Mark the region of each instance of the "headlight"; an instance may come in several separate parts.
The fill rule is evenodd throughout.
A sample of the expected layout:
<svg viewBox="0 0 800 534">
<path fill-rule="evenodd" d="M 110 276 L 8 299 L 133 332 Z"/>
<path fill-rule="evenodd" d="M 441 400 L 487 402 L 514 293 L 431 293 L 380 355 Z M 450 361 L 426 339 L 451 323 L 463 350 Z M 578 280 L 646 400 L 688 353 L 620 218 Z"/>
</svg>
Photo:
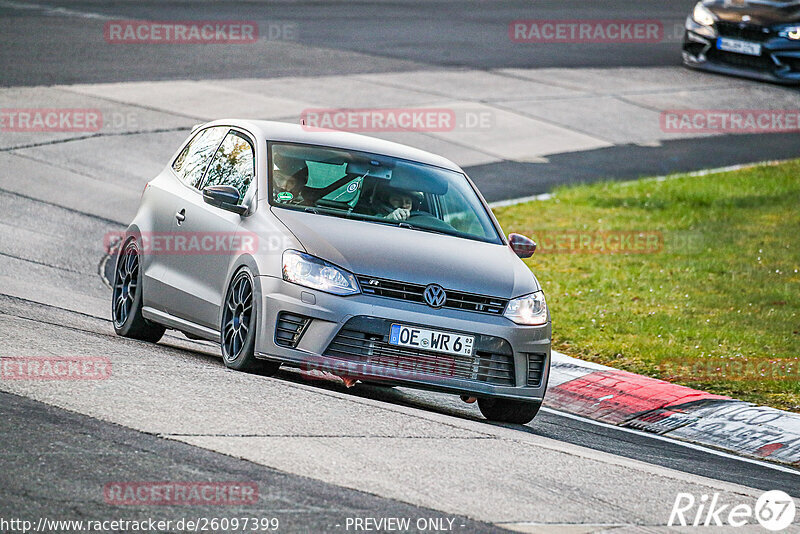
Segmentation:
<svg viewBox="0 0 800 534">
<path fill-rule="evenodd" d="M 548 314 L 547 307 L 543 291 L 539 291 L 534 293 L 511 300 L 508 304 L 504 316 L 518 324 L 527 325 L 541 325 L 546 323 Z"/>
<path fill-rule="evenodd" d="M 692 15 L 693 20 L 699 24 L 705 26 L 712 26 L 715 21 L 713 14 L 701 3 L 703 2 L 698 2 L 694 8 Z"/>
<path fill-rule="evenodd" d="M 788 27 L 783 29 L 779 31 L 779 36 L 793 40 L 800 40 L 800 25 L 795 27 Z"/>
<path fill-rule="evenodd" d="M 296 284 L 338 295 L 352 295 L 360 292 L 360 288 L 354 275 L 347 271 L 319 258 L 294 250 L 288 250 L 283 253 L 283 279 Z"/>
</svg>

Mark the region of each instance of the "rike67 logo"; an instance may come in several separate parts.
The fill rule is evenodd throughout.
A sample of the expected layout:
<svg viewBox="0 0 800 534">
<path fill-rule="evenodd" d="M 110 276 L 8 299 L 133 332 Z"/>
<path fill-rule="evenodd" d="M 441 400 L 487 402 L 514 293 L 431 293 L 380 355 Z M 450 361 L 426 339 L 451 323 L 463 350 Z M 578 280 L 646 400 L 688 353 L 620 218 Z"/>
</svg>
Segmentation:
<svg viewBox="0 0 800 534">
<path fill-rule="evenodd" d="M 720 504 L 720 493 L 715 493 L 711 496 L 704 494 L 699 499 L 689 493 L 678 493 L 668 521 L 668 526 L 709 526 L 742 527 L 756 522 L 769 531 L 780 531 L 786 529 L 795 520 L 796 508 L 794 500 L 785 492 L 778 490 L 766 491 L 759 497 L 754 506 L 745 503 L 735 504 Z"/>
</svg>

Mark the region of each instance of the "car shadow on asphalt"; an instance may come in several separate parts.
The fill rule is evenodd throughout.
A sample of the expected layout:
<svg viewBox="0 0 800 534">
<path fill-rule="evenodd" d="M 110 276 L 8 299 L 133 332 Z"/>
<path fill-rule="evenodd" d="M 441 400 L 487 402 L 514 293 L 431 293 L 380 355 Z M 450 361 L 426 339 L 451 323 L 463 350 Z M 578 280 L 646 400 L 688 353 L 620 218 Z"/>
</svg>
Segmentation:
<svg viewBox="0 0 800 534">
<path fill-rule="evenodd" d="M 536 430 L 530 427 L 516 424 L 498 423 L 486 420 L 477 409 L 477 404 L 466 404 L 456 395 L 360 382 L 349 388 L 345 386 L 341 379 L 332 375 L 328 377 L 311 377 L 295 369 L 287 368 L 282 368 L 274 377 L 291 382 L 311 386 L 329 391 L 334 391 L 357 397 L 408 407 L 419 409 L 439 414 L 458 418 L 535 434 Z"/>
<path fill-rule="evenodd" d="M 251 374 L 258 376 L 270 377 L 291 383 L 314 387 L 321 390 L 335 392 L 394 405 L 409 407 L 448 416 L 506 428 L 536 435 L 541 434 L 535 428 L 536 420 L 526 425 L 499 423 L 486 420 L 477 409 L 477 404 L 465 404 L 457 395 L 370 383 L 357 382 L 353 387 L 347 387 L 341 378 L 332 374 L 315 375 L 290 367 L 284 366 L 272 376 L 256 372 Z M 189 340 L 181 335 L 167 335 L 159 344 L 217 365 L 224 367 L 218 346 L 210 342 Z"/>
</svg>

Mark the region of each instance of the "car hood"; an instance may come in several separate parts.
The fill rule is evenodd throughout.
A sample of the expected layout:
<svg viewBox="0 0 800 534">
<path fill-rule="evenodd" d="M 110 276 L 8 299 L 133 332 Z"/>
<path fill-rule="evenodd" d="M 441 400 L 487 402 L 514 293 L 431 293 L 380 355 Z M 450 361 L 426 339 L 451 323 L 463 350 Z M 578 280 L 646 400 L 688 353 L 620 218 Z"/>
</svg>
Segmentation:
<svg viewBox="0 0 800 534">
<path fill-rule="evenodd" d="M 725 0 L 705 4 L 720 20 L 728 22 L 745 22 L 741 20 L 746 14 L 751 19 L 746 23 L 762 26 L 770 26 L 800 22 L 800 1 L 796 0 L 786 1 L 755 1 L 751 0 L 735 1 Z"/>
<path fill-rule="evenodd" d="M 369 222 L 278 208 L 271 210 L 296 237 L 308 253 L 336 264 L 356 274 L 424 285 L 436 283 L 448 289 L 503 298 L 512 298 L 539 290 L 538 282 L 526 265 L 506 246 Z"/>
</svg>

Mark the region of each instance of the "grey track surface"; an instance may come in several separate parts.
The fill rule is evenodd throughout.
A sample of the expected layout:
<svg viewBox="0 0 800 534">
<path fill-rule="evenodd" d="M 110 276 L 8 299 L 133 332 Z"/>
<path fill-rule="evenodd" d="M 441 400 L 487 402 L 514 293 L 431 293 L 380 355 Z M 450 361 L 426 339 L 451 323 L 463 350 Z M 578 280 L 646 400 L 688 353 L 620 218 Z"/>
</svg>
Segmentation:
<svg viewBox="0 0 800 534">
<path fill-rule="evenodd" d="M 710 491 L 709 484 L 762 489 L 798 487 L 798 475 L 732 459 L 546 412 L 526 427 L 485 424 L 474 405 L 466 405 L 452 397 L 409 390 L 362 387 L 346 390 L 338 383 L 306 380 L 293 371 L 282 371 L 275 379 L 226 371 L 215 347 L 170 334 L 156 346 L 115 337 L 108 320 L 108 290 L 97 275 L 104 231 L 119 229 L 135 208 L 142 181 L 134 175 L 111 175 L 90 166 L 98 138 L 4 153 L 9 175 L 46 176 L 55 172 L 65 177 L 65 196 L 50 196 L 42 180 L 4 181 L 6 187 L 20 190 L 0 192 L 0 356 L 92 355 L 109 357 L 115 367 L 111 378 L 101 384 L 0 381 L 0 389 L 139 431 L 135 440 L 167 438 L 245 459 L 282 472 L 314 479 L 319 483 L 286 477 L 286 498 L 299 483 L 330 494 L 329 509 L 340 509 L 334 486 L 356 489 L 383 497 L 365 515 L 384 517 L 406 503 L 503 525 L 528 520 L 538 523 L 599 523 L 663 525 L 676 491 Z M 13 461 L 9 477 L 26 485 L 26 497 L 43 504 L 30 514 L 59 511 L 62 505 L 48 499 L 56 494 L 69 503 L 70 476 L 85 491 L 122 476 L 88 463 L 71 463 L 64 484 L 41 484 L 51 475 L 27 461 Z M 154 454 L 131 467 L 130 478 L 154 481 L 194 472 L 200 479 L 224 463 L 217 454 L 194 452 L 185 457 Z M 142 173 L 155 166 L 172 147 L 145 134 L 125 136 L 123 146 L 107 148 L 107 156 L 129 148 L 145 156 L 138 161 Z M 48 442 L 47 430 L 1 417 L 5 450 L 29 447 L 30 440 Z M 65 430 L 58 443 L 69 450 L 84 447 L 71 415 L 54 408 L 47 413 Z M 119 427 L 95 426 L 100 441 L 111 442 Z M 118 187 L 115 202 L 96 203 L 93 198 Z M 79 501 L 77 506 L 107 517 L 108 509 Z M 612 487 L 631 486 L 631 492 L 614 496 Z M 79 171 L 91 185 L 82 185 L 72 174 Z M 332 516 L 322 512 L 310 520 L 327 521 Z M 268 478 L 270 469 L 252 469 Z M 354 494 L 342 489 L 345 502 Z M 469 492 L 457 490 L 475 483 Z"/>
<path fill-rule="evenodd" d="M 374 516 L 462 515 L 511 527 L 529 520 L 548 532 L 561 525 L 565 532 L 600 530 L 606 525 L 626 525 L 633 531 L 660 531 L 676 493 L 722 491 L 727 499 L 741 499 L 764 489 L 783 489 L 797 495 L 799 475 L 545 412 L 526 428 L 485 424 L 475 407 L 443 395 L 363 386 L 345 390 L 339 383 L 306 380 L 291 370 L 272 378 L 225 371 L 216 348 L 169 333 L 157 346 L 117 338 L 108 322 L 109 292 L 98 276 L 104 233 L 121 229 L 133 216 L 144 182 L 160 170 L 196 117 L 124 105 L 111 109 L 137 111 L 143 131 L 104 132 L 95 137 L 64 142 L 68 136 L 0 136 L 0 356 L 107 355 L 114 365 L 113 377 L 101 384 L 0 381 L 0 412 L 0 514 L 37 515 L 65 510 L 78 515 L 153 515 L 152 510 L 109 510 L 98 492 L 99 484 L 122 477 L 135 480 L 196 479 L 245 476 L 259 481 L 265 513 L 289 503 L 301 512 L 282 516 L 287 531 L 324 530 L 347 513 Z M 220 4 L 209 2 L 45 2 L 101 18 L 64 13 L 40 3 L 0 1 L 0 84 L 7 86 L 139 80 L 257 78 L 416 71 L 453 65 L 474 68 L 676 65 L 674 42 L 642 48 L 514 47 L 505 39 L 506 23 L 512 18 L 657 18 L 680 22 L 691 2 L 666 5 L 653 2 L 576 3 L 565 10 L 563 3 L 357 3 L 297 2 Z M 498 162 L 468 168 L 490 200 L 526 195 L 569 181 L 645 175 L 795 155 L 796 137 L 776 134 L 665 141 L 659 146 L 624 145 L 551 156 L 541 163 Z M 264 42 L 245 48 L 108 46 L 102 39 L 103 16 L 112 18 L 289 20 L 298 24 L 298 42 Z M 53 90 L 31 105 L 71 106 L 81 102 L 72 92 Z M 469 529 L 482 530 L 490 526 L 466 522 Z"/>
<path fill-rule="evenodd" d="M 396 73 L 453 67 L 494 73 L 504 69 L 611 67 L 678 67 L 681 24 L 694 1 L 669 2 L 618 0 L 600 3 L 582 0 L 565 4 L 559 0 L 490 2 L 445 0 L 422 2 L 413 0 L 308 2 L 304 1 L 222 3 L 209 1 L 117 1 L 0 0 L 0 86 L 18 86 L 154 80 L 198 80 Z M 624 141 L 609 148 L 573 151 L 549 157 L 547 163 L 500 162 L 466 166 L 489 200 L 499 200 L 544 192 L 563 184 L 612 179 L 626 179 L 742 163 L 800 156 L 796 133 L 761 135 L 724 135 L 706 138 L 664 140 L 660 146 L 639 146 Z M 103 25 L 110 20 L 133 18 L 151 20 L 244 20 L 258 22 L 263 39 L 252 45 L 110 45 L 103 39 Z M 508 23 L 516 19 L 593 19 L 656 20 L 664 26 L 664 41 L 653 44 L 516 44 L 508 40 Z M 626 98 L 605 98 L 608 87 L 598 93 L 593 109 L 610 108 L 598 116 L 608 124 L 612 142 L 616 136 L 635 137 L 640 124 L 626 125 L 626 118 L 614 112 L 647 113 L 628 110 Z M 705 91 L 672 96 L 675 108 L 714 108 L 714 93 L 724 102 L 737 79 L 698 73 L 697 79 L 719 82 Z M 768 96 L 759 97 L 756 85 L 742 101 L 749 108 L 791 108 L 800 103 L 800 93 L 789 92 L 771 104 Z M 558 124 L 569 103 L 533 103 L 521 106 L 525 113 Z M 269 39 L 270 26 L 293 25 L 289 39 Z M 641 105 L 664 109 L 655 94 L 651 104 L 646 98 Z M 331 93 L 349 88 L 332 86 Z M 520 92 L 518 99 L 531 98 Z"/>
<path fill-rule="evenodd" d="M 392 389 L 362 385 L 348 390 L 336 381 L 310 380 L 291 370 L 282 370 L 275 379 L 227 372 L 212 347 L 170 335 L 157 345 L 116 339 L 107 320 L 0 295 L 0 343 L 19 347 L 21 340 L 12 343 L 8 337 L 31 326 L 36 331 L 27 334 L 33 354 L 42 354 L 42 339 L 48 339 L 49 354 L 88 352 L 110 355 L 116 373 L 126 374 L 125 361 L 140 361 L 148 367 L 161 358 L 167 367 L 194 373 L 201 388 L 209 387 L 223 397 L 232 389 L 224 383 L 240 376 L 265 393 L 281 383 L 289 387 L 311 388 L 309 394 L 293 398 L 313 401 L 310 406 L 296 405 L 297 421 L 273 421 L 269 409 L 253 399 L 246 408 L 267 413 L 249 419 L 232 412 L 227 416 L 246 425 L 214 427 L 212 421 L 220 422 L 213 398 L 189 389 L 181 397 L 152 395 L 152 377 L 131 388 L 128 380 L 110 386 L 117 388 L 116 399 L 139 417 L 152 413 L 134 425 L 151 429 L 139 432 L 11 394 L 0 392 L 0 439 L 4 445 L 0 460 L 0 517 L 83 519 L 130 518 L 230 517 L 246 515 L 278 517 L 284 531 L 342 531 L 335 526 L 348 517 L 455 517 L 359 492 L 224 456 L 172 440 L 208 439 L 213 436 L 270 436 L 279 439 L 312 437 L 335 440 L 340 435 L 349 435 L 352 430 L 302 424 L 309 409 L 327 396 L 340 406 L 336 421 L 385 410 L 387 423 L 352 434 L 347 441 L 385 439 L 389 444 L 398 429 L 409 446 L 428 441 L 452 448 L 460 442 L 473 442 L 477 448 L 499 430 L 511 434 L 514 441 L 547 438 L 696 475 L 760 489 L 797 488 L 799 475 L 701 452 L 643 434 L 626 433 L 545 411 L 529 426 L 485 424 L 475 408 L 449 396 L 399 388 Z M 121 507 L 104 504 L 101 489 L 107 482 L 144 481 L 256 481 L 261 497 L 257 507 L 214 507 Z M 426 418 L 441 417 L 445 427 L 425 429 L 409 418 L 403 430 L 387 422 L 397 418 L 397 407 L 406 407 Z M 74 407 L 105 420 L 114 410 L 71 401 Z M 490 531 L 488 527 L 457 516 L 458 531 Z M 49 403 L 64 404 L 40 387 L 28 392 Z M 92 395 L 91 389 L 68 387 L 57 395 Z M 171 403 L 181 402 L 185 422 L 169 422 L 176 412 Z M 482 480 L 482 492 L 503 484 L 503 480 Z M 433 506 L 450 498 L 444 493 L 432 497 Z M 448 431 L 450 426 L 462 427 L 463 436 Z M 558 512 L 548 511 L 551 522 L 559 522 Z M 555 467 L 526 465 L 525 469 L 551 469 Z M 314 446 L 301 456 L 320 454 Z M 414 471 L 416 467 L 400 464 L 397 468 Z M 306 462 L 319 463 L 319 458 L 305 458 Z M 139 374 L 153 375 L 142 366 Z M 626 484 L 621 480 L 609 480 L 610 484 Z M 649 489 L 641 487 L 642 496 L 647 497 Z M 142 395 L 136 399 L 136 388 L 142 388 Z M 483 462 L 504 462 L 501 457 Z M 206 425 L 189 423 L 207 419 Z M 396 463 L 390 456 L 380 461 Z M 277 428 L 264 427 L 270 420 Z M 590 516 L 601 512 L 588 510 Z"/>
<path fill-rule="evenodd" d="M 645 177 L 692 171 L 702 168 L 717 168 L 769 160 L 791 159 L 800 155 L 800 142 L 796 133 L 728 135 L 720 137 L 665 141 L 656 147 L 632 145 L 621 145 L 593 150 L 560 154 L 548 156 L 546 163 L 527 163 L 507 161 L 469 167 L 465 169 L 487 199 L 493 201 L 522 197 L 549 192 L 558 186 L 609 180 L 632 180 Z M 754 145 L 758 146 L 758 150 L 753 150 Z"/>
<path fill-rule="evenodd" d="M 484 2 L 480 1 L 323 1 L 248 2 L 224 3 L 200 1 L 46 1 L 28 0 L 17 2 L 0 2 L 0 62 L 3 66 L 2 85 L 16 85 L 141 80 L 225 78 L 396 71 L 422 65 L 454 66 L 487 69 L 514 67 L 574 67 L 679 65 L 680 61 L 674 27 L 681 24 L 694 0 L 670 2 L 619 0 L 600 3 L 584 0 L 566 5 L 560 0 Z M 269 24 L 293 23 L 297 30 L 291 41 L 265 39 L 256 45 L 165 46 L 129 45 L 108 45 L 103 39 L 103 24 L 109 19 L 133 19 L 159 20 L 246 20 L 259 22 L 262 36 L 268 36 Z M 668 39 L 656 44 L 516 44 L 508 39 L 508 23 L 516 19 L 594 19 L 655 19 L 664 24 Z M 63 19 L 52 7 L 99 15 L 100 17 Z M 38 10 L 30 4 L 52 8 Z M 17 61 L 24 53 L 28 61 Z"/>
<path fill-rule="evenodd" d="M 279 532 L 344 532 L 347 517 L 407 517 L 415 521 L 420 518 L 442 518 L 441 513 L 271 469 L 248 462 L 101 421 L 7 393 L 0 393 L 0 440 L 4 444 L 0 459 L 0 517 L 33 520 L 44 517 L 54 520 L 152 519 L 177 521 L 182 518 L 277 518 L 280 523 Z M 104 502 L 103 487 L 108 483 L 166 480 L 253 483 L 258 487 L 259 501 L 251 505 L 118 506 Z M 502 532 L 499 528 L 462 517 L 450 517 L 458 532 Z"/>
</svg>

